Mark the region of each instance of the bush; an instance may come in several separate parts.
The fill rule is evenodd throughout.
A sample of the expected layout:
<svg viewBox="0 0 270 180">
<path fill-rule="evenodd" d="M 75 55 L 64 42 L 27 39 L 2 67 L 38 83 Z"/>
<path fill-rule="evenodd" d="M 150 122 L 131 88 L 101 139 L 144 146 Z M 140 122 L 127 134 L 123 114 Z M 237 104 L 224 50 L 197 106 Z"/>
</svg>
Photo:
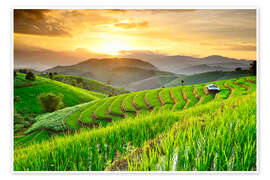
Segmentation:
<svg viewBox="0 0 270 180">
<path fill-rule="evenodd" d="M 63 108 L 63 104 L 62 100 L 63 96 L 62 94 L 58 95 L 56 95 L 52 93 L 47 93 L 43 94 L 40 94 L 42 95 L 38 96 L 40 102 L 41 108 L 42 108 L 44 112 L 52 112 L 56 110 L 61 109 L 62 106 Z"/>
<path fill-rule="evenodd" d="M 26 80 L 35 81 L 35 77 L 34 73 L 30 72 L 28 72 L 25 78 Z"/>
</svg>

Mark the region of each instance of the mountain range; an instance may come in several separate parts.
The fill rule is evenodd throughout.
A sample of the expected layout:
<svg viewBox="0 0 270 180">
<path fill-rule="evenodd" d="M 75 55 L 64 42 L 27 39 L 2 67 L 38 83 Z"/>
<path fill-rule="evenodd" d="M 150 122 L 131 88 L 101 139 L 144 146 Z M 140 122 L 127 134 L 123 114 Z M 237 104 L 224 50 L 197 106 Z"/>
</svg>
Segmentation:
<svg viewBox="0 0 270 180">
<path fill-rule="evenodd" d="M 120 86 L 132 90 L 140 90 L 160 87 L 175 79 L 190 75 L 208 72 L 223 71 L 233 71 L 239 67 L 242 69 L 248 69 L 251 62 L 250 60 L 240 60 L 218 56 L 210 56 L 203 58 L 196 58 L 188 56 L 168 56 L 161 58 L 154 58 L 150 60 L 143 60 L 132 58 L 114 58 L 90 59 L 73 65 L 65 66 L 58 66 L 46 70 L 43 72 L 56 72 L 59 74 L 63 74 L 80 76 L 97 80 L 110 84 Z"/>
</svg>

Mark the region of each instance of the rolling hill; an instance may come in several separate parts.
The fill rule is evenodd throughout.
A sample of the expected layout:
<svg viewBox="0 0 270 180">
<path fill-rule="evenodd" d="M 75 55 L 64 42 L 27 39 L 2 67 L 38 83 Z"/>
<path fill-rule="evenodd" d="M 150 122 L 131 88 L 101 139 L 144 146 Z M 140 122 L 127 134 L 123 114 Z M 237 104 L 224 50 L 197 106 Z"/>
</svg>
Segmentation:
<svg viewBox="0 0 270 180">
<path fill-rule="evenodd" d="M 136 58 L 142 59 L 144 61 L 152 64 L 160 70 L 162 71 L 166 71 L 171 72 L 177 74 L 188 75 L 201 73 L 205 72 L 216 71 L 234 71 L 236 67 L 239 67 L 243 69 L 248 69 L 250 66 L 251 60 L 239 59 L 225 57 L 217 55 L 207 56 L 209 57 L 198 58 L 190 56 L 184 56 L 178 55 L 178 56 L 156 55 L 147 55 L 142 53 L 143 54 L 135 54 L 129 55 Z M 128 58 L 129 56 L 124 56 Z"/>
<path fill-rule="evenodd" d="M 111 84 L 118 85 L 124 83 L 133 81 L 133 79 L 125 78 L 126 74 L 123 73 L 129 70 L 129 77 L 132 77 L 136 79 L 142 79 L 146 77 L 153 76 L 153 71 L 158 69 L 151 64 L 138 59 L 124 58 L 108 58 L 104 59 L 90 59 L 74 65 L 68 66 L 59 66 L 49 69 L 43 72 L 56 72 L 59 74 L 73 75 L 80 76 L 93 79 L 104 82 L 110 81 Z"/>
<path fill-rule="evenodd" d="M 100 93 L 88 91 L 87 90 L 71 86 L 67 84 L 52 80 L 38 76 L 36 76 L 36 80 L 32 82 L 32 81 L 25 80 L 25 74 L 18 73 L 14 80 L 14 97 L 16 100 L 14 103 L 15 111 L 26 116 L 35 116 L 42 113 L 37 97 L 42 93 L 46 93 L 51 92 L 57 95 L 62 94 L 64 95 L 63 100 L 64 106 L 67 107 L 73 106 L 79 104 L 96 100 L 107 97 L 105 95 Z"/>
<path fill-rule="evenodd" d="M 140 91 L 97 100 L 84 104 L 82 104 L 65 109 L 59 110 L 53 113 L 39 116 L 36 119 L 36 123 L 25 133 L 30 133 L 37 130 L 41 130 L 45 127 L 55 132 L 60 131 L 60 132 L 77 129 L 86 126 L 90 127 L 107 125 L 111 122 L 118 121 L 127 117 L 133 117 L 137 115 L 154 112 L 158 112 L 164 109 L 171 109 L 172 111 L 176 111 L 188 108 L 197 105 L 206 103 L 213 100 L 226 99 L 232 96 L 236 96 L 256 89 L 256 85 L 252 81 L 252 77 L 247 78 L 243 76 L 242 78 L 210 82 L 218 85 L 221 89 L 221 92 L 215 95 L 207 93 L 204 87 L 205 83 L 195 85 L 183 86 L 179 86 L 168 88 L 161 88 L 157 89 Z M 246 89 L 245 85 L 251 87 Z M 251 78 L 251 81 L 246 80 Z"/>
<path fill-rule="evenodd" d="M 67 75 L 53 75 L 53 80 L 59 81 L 70 85 L 85 89 L 87 90 L 105 94 L 110 95 L 112 94 L 117 95 L 130 92 L 128 90 L 121 88 L 95 80 L 90 78 L 86 78 L 77 76 Z"/>
<path fill-rule="evenodd" d="M 222 89 L 218 94 L 209 94 L 205 88 L 205 84 L 200 84 L 188 86 L 181 86 L 148 90 L 124 94 L 116 96 L 97 100 L 87 103 L 67 108 L 48 114 L 41 115 L 36 118 L 36 123 L 27 130 L 28 136 L 47 128 L 55 133 L 69 132 L 60 137 L 31 144 L 26 147 L 17 148 L 14 152 L 14 171 L 74 171 L 127 170 L 133 171 L 158 170 L 165 170 L 190 171 L 194 170 L 207 171 L 221 171 L 234 170 L 241 171 L 245 170 L 253 171 L 257 169 L 256 159 L 256 77 L 252 76 L 212 82 Z"/>
</svg>

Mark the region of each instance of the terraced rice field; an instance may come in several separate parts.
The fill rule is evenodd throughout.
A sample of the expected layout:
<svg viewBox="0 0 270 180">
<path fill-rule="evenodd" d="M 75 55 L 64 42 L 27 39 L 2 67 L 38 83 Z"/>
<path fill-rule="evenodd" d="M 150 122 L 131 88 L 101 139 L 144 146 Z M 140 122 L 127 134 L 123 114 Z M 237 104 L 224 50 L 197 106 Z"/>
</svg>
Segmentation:
<svg viewBox="0 0 270 180">
<path fill-rule="evenodd" d="M 53 131 L 58 131 L 75 130 L 82 127 L 105 126 L 111 122 L 133 117 L 147 114 L 151 112 L 155 113 L 165 111 L 178 111 L 192 107 L 196 105 L 201 105 L 213 101 L 223 100 L 228 98 L 246 94 L 248 91 L 252 91 L 256 89 L 256 85 L 253 77 L 243 77 L 243 78 L 211 82 L 221 88 L 221 90 L 216 96 L 212 94 L 208 94 L 204 86 L 209 83 L 200 84 L 195 86 L 181 86 L 142 91 L 138 92 L 125 94 L 95 101 L 87 105 L 81 106 L 82 105 L 72 107 L 70 111 L 63 116 L 64 117 L 57 120 L 51 118 L 52 121 L 57 121 L 59 125 L 50 129 Z M 44 126 L 37 124 L 42 124 L 40 120 L 30 128 L 27 133 L 40 129 L 44 129 Z M 59 112 L 54 113 L 59 117 Z M 50 128 L 50 126 L 46 126 L 46 128 Z"/>
<path fill-rule="evenodd" d="M 243 78 L 210 82 L 222 88 L 217 95 L 209 94 L 204 88 L 205 84 L 164 88 L 130 93 L 98 100 L 64 109 L 37 117 L 34 125 L 27 130 L 28 135 L 24 137 L 17 137 L 14 145 L 19 147 L 14 153 L 14 170 L 24 170 L 70 171 L 77 170 L 86 171 L 93 170 L 97 171 L 106 170 L 155 171 L 159 170 L 174 171 L 204 171 L 222 171 L 226 170 L 251 171 L 256 170 L 256 82 L 254 77 L 243 77 Z M 46 132 L 72 132 L 41 142 L 43 137 L 48 139 Z M 34 143 L 29 140 L 34 137 L 38 138 Z M 26 141 L 27 147 L 23 147 Z"/>
</svg>

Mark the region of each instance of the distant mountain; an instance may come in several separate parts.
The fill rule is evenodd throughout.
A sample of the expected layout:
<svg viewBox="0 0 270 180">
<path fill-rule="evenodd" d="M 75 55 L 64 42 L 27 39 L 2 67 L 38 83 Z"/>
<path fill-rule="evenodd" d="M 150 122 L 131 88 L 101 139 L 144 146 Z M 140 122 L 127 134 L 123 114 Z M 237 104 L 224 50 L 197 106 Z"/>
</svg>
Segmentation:
<svg viewBox="0 0 270 180">
<path fill-rule="evenodd" d="M 44 72 L 57 72 L 58 74 L 75 75 L 84 77 L 88 78 L 92 78 L 101 81 L 110 83 L 114 85 L 121 85 L 151 77 L 162 74 L 173 74 L 170 73 L 159 71 L 156 67 L 149 63 L 138 59 L 126 58 L 108 58 L 104 59 L 90 59 L 86 61 L 74 65 L 68 66 L 57 66 L 53 68 L 47 70 Z"/>
<path fill-rule="evenodd" d="M 152 64 L 159 69 L 163 71 L 173 72 L 173 73 L 186 75 L 214 71 L 234 71 L 236 67 L 240 67 L 243 69 L 248 69 L 250 65 L 248 65 L 252 62 L 251 60 L 239 59 L 231 58 L 215 55 L 202 58 L 198 58 L 189 56 L 168 56 L 164 55 L 148 56 L 141 55 L 135 58 L 140 58 L 147 62 L 151 63 Z"/>
</svg>

